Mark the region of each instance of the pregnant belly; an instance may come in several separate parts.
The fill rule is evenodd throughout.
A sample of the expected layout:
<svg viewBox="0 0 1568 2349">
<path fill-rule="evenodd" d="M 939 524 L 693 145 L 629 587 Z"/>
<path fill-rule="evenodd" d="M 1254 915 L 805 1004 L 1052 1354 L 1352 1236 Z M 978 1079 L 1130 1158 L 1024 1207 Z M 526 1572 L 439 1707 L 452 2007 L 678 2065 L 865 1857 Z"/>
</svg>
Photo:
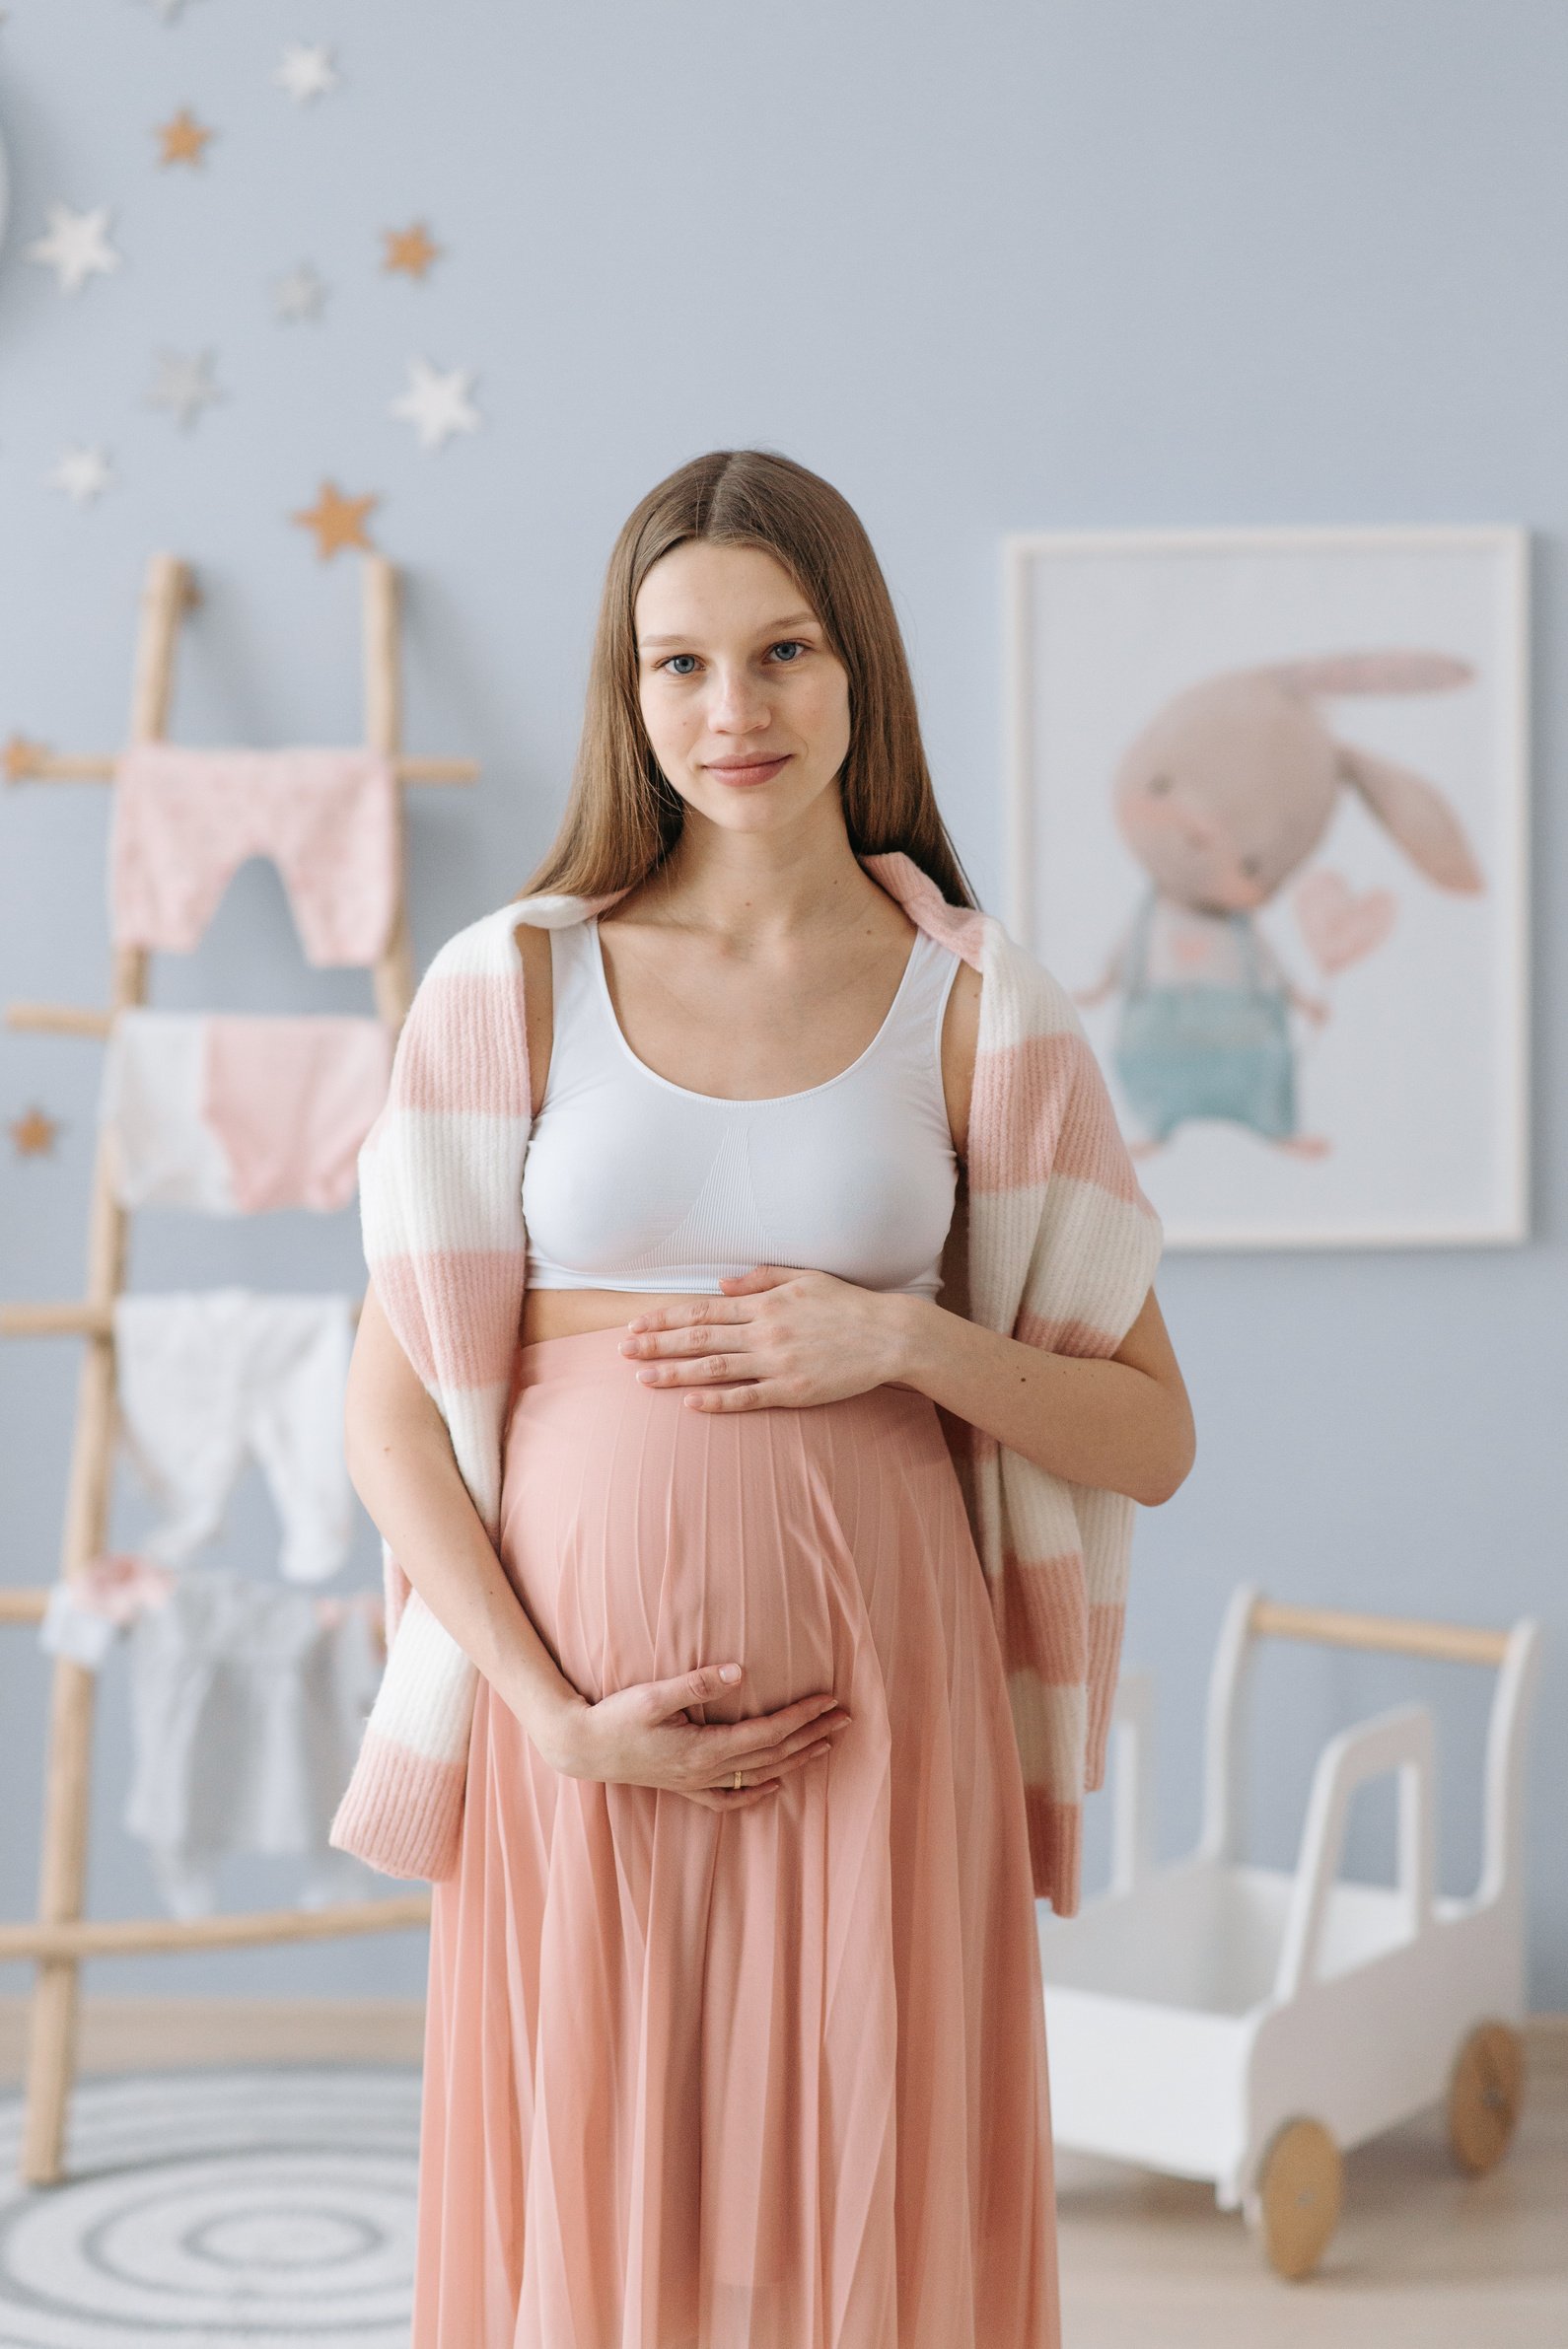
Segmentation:
<svg viewBox="0 0 1568 2349">
<path fill-rule="evenodd" d="M 553 1337 L 525 1347 L 504 1455 L 500 1546 L 512 1583 L 566 1677 L 592 1702 L 618 1687 L 735 1659 L 747 1668 L 740 1690 L 705 1707 L 706 1719 L 739 1719 L 821 1690 L 843 1695 L 857 1650 L 864 1642 L 872 1577 L 899 1570 L 886 1533 L 900 1519 L 905 1546 L 910 1489 L 929 1477 L 936 1512 L 962 1506 L 933 1406 L 905 1388 L 880 1388 L 836 1403 L 718 1415 L 687 1409 L 679 1393 L 640 1383 L 635 1360 L 618 1353 L 618 1327 Z M 891 1518 L 882 1503 L 888 1480 L 901 1500 Z"/>
</svg>

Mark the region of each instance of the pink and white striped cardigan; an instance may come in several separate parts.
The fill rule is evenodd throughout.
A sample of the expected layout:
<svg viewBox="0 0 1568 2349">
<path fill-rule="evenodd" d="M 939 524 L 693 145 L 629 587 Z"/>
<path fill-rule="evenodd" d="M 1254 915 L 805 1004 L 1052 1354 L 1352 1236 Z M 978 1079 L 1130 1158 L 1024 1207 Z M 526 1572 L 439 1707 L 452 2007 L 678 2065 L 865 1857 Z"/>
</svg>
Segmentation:
<svg viewBox="0 0 1568 2349">
<path fill-rule="evenodd" d="M 418 990 L 399 1042 L 387 1104 L 360 1157 L 362 1211 L 368 1268 L 392 1328 L 444 1416 L 464 1482 L 492 1537 L 498 1525 L 502 1434 L 526 1284 L 520 1177 L 532 1114 L 518 924 L 564 927 L 612 905 L 619 890 L 596 898 L 549 892 L 512 901 L 460 932 L 440 951 Z M 1068 995 L 992 915 L 955 905 L 903 851 L 865 856 L 863 866 L 918 925 L 981 972 L 982 985 L 964 1185 L 944 1261 L 943 1303 L 1031 1345 L 1079 1357 L 1111 1356 L 1142 1307 L 1161 1253 L 1162 1230 L 1136 1179 L 1100 1071 Z M 945 1411 L 942 1416 L 992 1599 L 1025 1786 L 1034 1888 L 1065 1915 L 1079 1905 L 1082 1797 L 1100 1784 L 1120 1649 L 1134 1503 L 1114 1492 L 1070 1484 Z M 443 1879 L 456 1868 L 477 1670 L 388 1556 L 389 1662 L 331 1840 L 390 1876 Z"/>
</svg>

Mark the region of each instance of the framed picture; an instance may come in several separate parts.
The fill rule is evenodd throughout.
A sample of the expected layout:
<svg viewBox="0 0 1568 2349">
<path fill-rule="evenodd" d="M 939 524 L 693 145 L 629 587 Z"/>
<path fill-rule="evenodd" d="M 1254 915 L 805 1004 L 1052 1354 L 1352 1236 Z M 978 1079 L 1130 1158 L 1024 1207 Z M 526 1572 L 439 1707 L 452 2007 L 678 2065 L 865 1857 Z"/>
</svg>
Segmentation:
<svg viewBox="0 0 1568 2349">
<path fill-rule="evenodd" d="M 1528 533 L 1477 527 L 1019 534 L 1005 542 L 1009 709 L 1009 927 L 1072 993 L 1110 1086 L 1144 1186 L 1176 1247 L 1488 1244 L 1528 1238 Z"/>
</svg>

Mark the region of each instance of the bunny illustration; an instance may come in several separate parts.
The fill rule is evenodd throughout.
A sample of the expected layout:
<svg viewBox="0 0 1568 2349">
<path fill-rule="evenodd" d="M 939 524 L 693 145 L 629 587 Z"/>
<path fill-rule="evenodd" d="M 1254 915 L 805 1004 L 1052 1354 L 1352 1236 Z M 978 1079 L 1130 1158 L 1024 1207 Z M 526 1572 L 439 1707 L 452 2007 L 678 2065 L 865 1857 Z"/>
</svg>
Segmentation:
<svg viewBox="0 0 1568 2349">
<path fill-rule="evenodd" d="M 1342 789 L 1353 790 L 1420 872 L 1444 890 L 1475 893 L 1485 885 L 1461 825 L 1436 786 L 1404 766 L 1336 739 L 1318 706 L 1322 696 L 1432 692 L 1469 681 L 1470 665 L 1436 653 L 1392 651 L 1341 654 L 1224 674 L 1191 686 L 1165 705 L 1121 758 L 1113 784 L 1116 828 L 1152 883 L 1099 984 L 1076 997 L 1086 1006 L 1120 992 L 1114 1060 L 1124 1091 L 1148 1134 L 1137 1150 L 1156 1150 L 1186 1119 L 1218 1117 L 1245 1125 L 1287 1151 L 1321 1156 L 1328 1142 L 1297 1131 L 1296 1059 L 1289 1011 L 1322 1023 L 1329 1005 L 1298 991 L 1256 926 L 1254 915 L 1295 875 L 1325 833 Z M 1354 899 L 1338 876 L 1319 871 L 1304 878 L 1294 894 L 1298 917 L 1325 971 L 1343 966 L 1386 937 L 1396 908 L 1387 890 Z"/>
</svg>

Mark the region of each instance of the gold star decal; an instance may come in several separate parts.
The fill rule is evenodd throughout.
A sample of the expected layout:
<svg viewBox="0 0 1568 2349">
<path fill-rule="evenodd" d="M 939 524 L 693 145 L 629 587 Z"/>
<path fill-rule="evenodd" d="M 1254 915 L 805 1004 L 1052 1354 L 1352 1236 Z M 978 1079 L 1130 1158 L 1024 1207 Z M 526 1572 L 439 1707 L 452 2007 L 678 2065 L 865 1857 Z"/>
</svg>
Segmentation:
<svg viewBox="0 0 1568 2349">
<path fill-rule="evenodd" d="M 13 734 L 0 748 L 0 760 L 3 764 L 4 777 L 7 782 L 21 781 L 37 772 L 47 750 L 47 746 L 30 741 L 20 734 Z"/>
<path fill-rule="evenodd" d="M 203 150 L 206 142 L 215 134 L 201 125 L 184 106 L 169 122 L 156 128 L 155 134 L 163 143 L 159 161 L 164 166 L 176 163 L 205 163 Z"/>
<path fill-rule="evenodd" d="M 399 271 L 421 278 L 442 249 L 430 240 L 422 223 L 417 223 L 405 231 L 383 231 L 386 248 L 384 270 L 391 273 Z"/>
<path fill-rule="evenodd" d="M 34 1106 L 20 1119 L 11 1124 L 10 1130 L 17 1154 L 22 1158 L 51 1154 L 59 1131 L 58 1123 Z"/>
<path fill-rule="evenodd" d="M 289 518 L 317 533 L 319 556 L 323 560 L 345 546 L 374 551 L 373 543 L 364 534 L 364 517 L 370 508 L 381 502 L 379 496 L 372 494 L 353 499 L 344 497 L 332 481 L 322 483 L 316 508 L 294 512 Z"/>
</svg>

